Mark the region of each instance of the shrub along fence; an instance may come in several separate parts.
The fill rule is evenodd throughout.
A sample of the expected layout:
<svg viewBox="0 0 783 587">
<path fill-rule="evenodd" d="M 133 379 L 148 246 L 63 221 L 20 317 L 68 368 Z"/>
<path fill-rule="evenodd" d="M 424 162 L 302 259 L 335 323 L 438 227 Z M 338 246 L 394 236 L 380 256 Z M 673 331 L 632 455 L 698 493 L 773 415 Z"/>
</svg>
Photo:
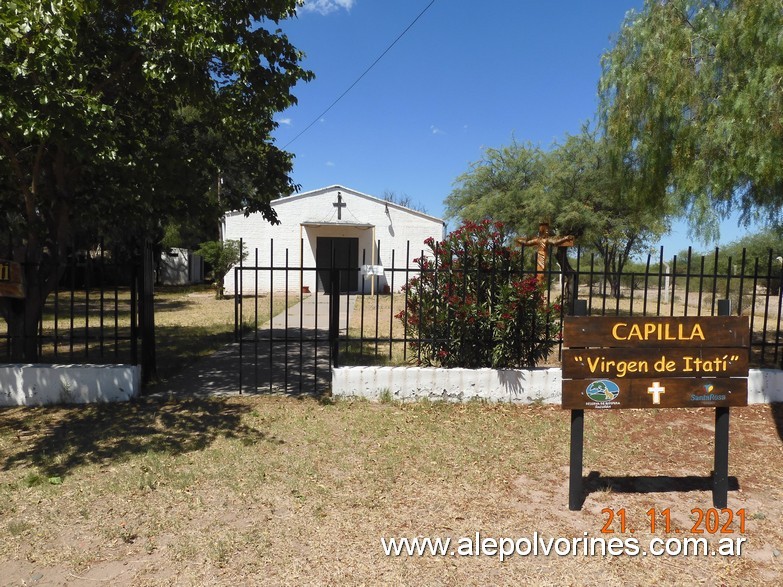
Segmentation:
<svg viewBox="0 0 783 587">
<path fill-rule="evenodd" d="M 783 360 L 781 264 L 783 260 L 770 251 L 764 257 L 750 257 L 744 250 L 738 258 L 721 254 L 718 249 L 707 255 L 697 255 L 689 249 L 686 255 L 665 259 L 663 249 L 620 274 L 606 271 L 600 257 L 579 248 L 570 249 L 568 271 L 562 271 L 551 255 L 545 272 L 536 273 L 531 254 L 510 257 L 490 241 L 471 259 L 462 250 L 450 257 L 455 260 L 464 255 L 462 263 L 445 262 L 431 242 L 429 254 L 424 251 L 403 265 L 383 268 L 391 291 L 340 302 L 353 304 L 353 311 L 344 316 L 338 347 L 340 365 L 404 365 L 471 366 L 470 357 L 484 353 L 497 366 L 521 366 L 527 357 L 515 365 L 495 361 L 506 350 L 500 342 L 520 331 L 531 346 L 552 349 L 548 356 L 540 351 L 529 356 L 544 364 L 556 365 L 560 358 L 561 344 L 559 322 L 568 304 L 562 302 L 564 284 L 573 283 L 572 295 L 586 303 L 588 316 L 717 316 L 719 300 L 731 300 L 731 314 L 748 317 L 751 328 L 751 366 L 780 368 Z M 508 292 L 528 288 L 533 278 L 543 287 L 537 299 L 515 305 L 517 312 L 508 312 Z M 479 315 L 490 319 L 481 328 L 474 326 Z M 540 309 L 537 319 L 530 310 L 531 302 Z"/>
</svg>

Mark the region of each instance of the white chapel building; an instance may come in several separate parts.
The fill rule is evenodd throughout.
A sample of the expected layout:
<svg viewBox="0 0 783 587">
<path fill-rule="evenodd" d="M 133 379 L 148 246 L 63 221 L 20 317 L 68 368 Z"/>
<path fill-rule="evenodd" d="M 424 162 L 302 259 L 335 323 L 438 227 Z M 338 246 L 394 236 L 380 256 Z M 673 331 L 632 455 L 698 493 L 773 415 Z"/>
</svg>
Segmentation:
<svg viewBox="0 0 783 587">
<path fill-rule="evenodd" d="M 222 232 L 224 240 L 242 240 L 248 253 L 236 288 L 233 268 L 227 275 L 225 281 L 225 294 L 234 295 L 238 289 L 247 294 L 287 290 L 331 293 L 332 266 L 339 270 L 339 291 L 359 293 L 387 292 L 392 288 L 398 290 L 418 267 L 412 262 L 425 250 L 424 240 L 432 236 L 436 241 L 444 239 L 445 223 L 439 218 L 338 185 L 334 185 L 277 199 L 271 202 L 281 224 L 272 225 L 258 213 L 245 216 L 243 212 L 229 212 L 224 218 Z M 392 262 L 397 269 L 392 272 Z"/>
</svg>

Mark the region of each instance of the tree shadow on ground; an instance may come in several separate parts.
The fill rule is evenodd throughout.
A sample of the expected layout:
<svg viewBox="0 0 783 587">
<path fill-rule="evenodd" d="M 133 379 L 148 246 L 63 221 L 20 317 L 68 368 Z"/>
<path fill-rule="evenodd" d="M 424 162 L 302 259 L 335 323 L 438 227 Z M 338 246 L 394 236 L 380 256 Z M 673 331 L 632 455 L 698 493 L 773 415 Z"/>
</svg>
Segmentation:
<svg viewBox="0 0 783 587">
<path fill-rule="evenodd" d="M 203 450 L 220 437 L 240 440 L 245 443 L 267 442 L 282 445 L 284 441 L 246 424 L 241 420 L 253 407 L 219 398 L 191 398 L 172 402 L 149 398 L 133 403 L 99 404 L 66 408 L 40 408 L 33 411 L 29 408 L 0 410 L 0 435 L 14 434 L 23 444 L 23 448 L 2 461 L 3 470 L 32 465 L 48 477 L 63 477 L 79 466 L 91 464 L 107 464 L 121 461 L 132 455 L 156 452 L 174 455 Z"/>
</svg>

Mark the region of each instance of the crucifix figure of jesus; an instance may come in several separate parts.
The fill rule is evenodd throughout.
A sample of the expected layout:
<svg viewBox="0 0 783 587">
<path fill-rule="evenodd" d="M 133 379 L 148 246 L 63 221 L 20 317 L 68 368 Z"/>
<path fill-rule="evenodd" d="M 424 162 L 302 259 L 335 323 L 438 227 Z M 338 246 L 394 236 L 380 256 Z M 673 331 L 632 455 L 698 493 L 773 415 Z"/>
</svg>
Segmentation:
<svg viewBox="0 0 783 587">
<path fill-rule="evenodd" d="M 333 207 L 336 207 L 337 209 L 338 216 L 338 220 L 341 220 L 341 214 L 342 208 L 346 207 L 347 205 L 342 201 L 342 197 L 341 192 L 338 191 L 337 198 L 337 202 L 333 203 Z"/>
<path fill-rule="evenodd" d="M 536 261 L 536 266 L 537 279 L 539 283 L 544 280 L 549 246 L 562 247 L 562 248 L 569 247 L 574 245 L 574 236 L 561 236 L 557 237 L 550 235 L 549 223 L 543 222 L 539 224 L 539 231 L 537 236 L 532 238 L 517 237 L 517 243 L 523 246 L 537 246 Z"/>
</svg>

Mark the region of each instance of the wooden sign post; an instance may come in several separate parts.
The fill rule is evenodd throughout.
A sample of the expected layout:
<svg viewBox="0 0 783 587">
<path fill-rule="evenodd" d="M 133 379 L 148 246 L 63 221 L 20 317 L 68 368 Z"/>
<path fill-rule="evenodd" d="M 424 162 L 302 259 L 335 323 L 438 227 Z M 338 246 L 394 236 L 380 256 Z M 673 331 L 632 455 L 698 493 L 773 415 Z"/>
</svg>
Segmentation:
<svg viewBox="0 0 783 587">
<path fill-rule="evenodd" d="M 24 298 L 25 294 L 22 275 L 22 269 L 20 264 L 12 261 L 0 260 L 0 297 Z"/>
<path fill-rule="evenodd" d="M 727 316 L 703 317 L 574 317 L 565 317 L 563 328 L 563 368 L 562 408 L 572 410 L 571 460 L 569 499 L 569 509 L 581 509 L 582 492 L 583 410 L 588 409 L 716 407 L 715 456 L 713 499 L 715 507 L 726 507 L 728 484 L 728 407 L 747 405 L 748 350 L 750 342 L 748 318 Z"/>
</svg>

